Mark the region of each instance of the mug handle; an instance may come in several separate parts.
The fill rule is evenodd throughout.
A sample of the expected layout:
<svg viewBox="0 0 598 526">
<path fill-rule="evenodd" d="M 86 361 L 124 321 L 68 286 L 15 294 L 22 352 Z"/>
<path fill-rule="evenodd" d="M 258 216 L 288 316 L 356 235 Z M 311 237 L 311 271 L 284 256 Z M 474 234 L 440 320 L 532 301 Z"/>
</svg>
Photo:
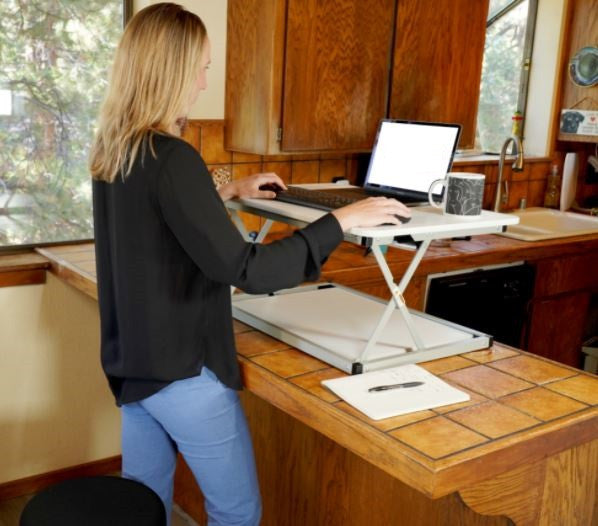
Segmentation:
<svg viewBox="0 0 598 526">
<path fill-rule="evenodd" d="M 437 184 L 441 184 L 445 186 L 447 181 L 443 178 L 444 179 L 438 179 L 432 182 L 429 189 L 428 194 L 428 200 L 431 206 L 438 208 L 443 208 L 443 203 L 441 202 L 440 204 L 436 203 L 433 199 L 432 194 L 434 188 Z"/>
</svg>

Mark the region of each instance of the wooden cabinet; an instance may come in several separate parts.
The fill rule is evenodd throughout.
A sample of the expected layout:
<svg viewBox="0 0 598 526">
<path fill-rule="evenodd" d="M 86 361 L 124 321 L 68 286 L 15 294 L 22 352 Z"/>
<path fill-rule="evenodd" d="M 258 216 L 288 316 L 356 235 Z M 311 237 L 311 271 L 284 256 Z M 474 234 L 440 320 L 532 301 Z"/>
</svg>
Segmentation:
<svg viewBox="0 0 598 526">
<path fill-rule="evenodd" d="M 406 119 L 460 122 L 464 128 L 461 146 L 473 146 L 488 0 L 229 0 L 225 115 L 227 148 L 234 151 L 265 154 L 329 151 L 366 151 L 371 149 L 379 120 L 386 116 Z"/>
<path fill-rule="evenodd" d="M 230 0 L 228 7 L 227 71 L 225 116 L 226 124 L 226 145 L 228 149 L 263 154 L 270 153 L 332 150 L 366 150 L 371 148 L 379 119 L 386 114 L 388 66 L 390 60 L 395 0 L 380 0 L 369 2 L 350 0 Z"/>
<path fill-rule="evenodd" d="M 340 149 L 367 149 L 371 147 L 380 117 L 386 114 L 388 65 L 390 61 L 394 0 L 356 1 L 288 0 L 284 86 L 282 106 L 282 150 Z"/>
<path fill-rule="evenodd" d="M 581 367 L 581 349 L 586 318 L 590 296 L 590 292 L 575 292 L 570 294 L 533 300 L 531 306 L 527 350 L 531 352 L 574 367 Z"/>
<path fill-rule="evenodd" d="M 473 148 L 474 144 L 488 5 L 487 0 L 398 0 L 392 74 L 392 84 L 389 116 L 393 118 L 427 121 L 456 122 L 463 125 L 459 144 L 460 148 Z"/>
<path fill-rule="evenodd" d="M 527 351 L 576 367 L 581 367 L 581 349 L 591 297 L 598 292 L 598 254 L 590 254 L 548 259 L 537 261 L 534 297 L 530 306 L 530 315 L 527 336 Z"/>
</svg>

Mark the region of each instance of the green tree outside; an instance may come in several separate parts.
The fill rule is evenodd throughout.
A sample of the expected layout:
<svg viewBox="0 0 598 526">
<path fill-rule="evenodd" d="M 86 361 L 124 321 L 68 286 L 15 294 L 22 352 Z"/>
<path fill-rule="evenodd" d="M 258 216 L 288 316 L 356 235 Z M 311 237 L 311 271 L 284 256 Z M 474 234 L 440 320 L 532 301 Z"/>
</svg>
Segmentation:
<svg viewBox="0 0 598 526">
<path fill-rule="evenodd" d="M 511 134 L 513 113 L 518 110 L 523 112 L 524 108 L 518 108 L 524 46 L 527 23 L 528 1 L 526 0 L 490 25 L 487 30 L 478 111 L 477 131 L 480 148 L 489 152 L 498 153 L 503 143 Z M 490 5 L 490 14 L 495 13 L 510 3 L 503 0 L 493 0 Z"/>
<path fill-rule="evenodd" d="M 29 244 L 93 238 L 90 178 L 88 168 L 88 155 L 98 112 L 108 82 L 108 73 L 122 28 L 123 0 L 4 0 L 0 4 L 0 90 L 10 102 L 0 109 L 0 246 Z"/>
</svg>

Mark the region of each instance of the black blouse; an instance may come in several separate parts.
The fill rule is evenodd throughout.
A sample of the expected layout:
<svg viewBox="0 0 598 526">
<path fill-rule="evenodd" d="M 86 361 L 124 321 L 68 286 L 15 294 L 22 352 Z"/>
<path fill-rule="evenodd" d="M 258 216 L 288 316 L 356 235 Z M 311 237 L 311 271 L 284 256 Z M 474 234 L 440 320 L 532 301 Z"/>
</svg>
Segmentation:
<svg viewBox="0 0 598 526">
<path fill-rule="evenodd" d="M 101 362 L 118 405 L 140 400 L 155 393 L 173 381 L 198 375 L 205 364 L 225 385 L 241 389 L 232 324 L 230 284 L 250 293 L 265 293 L 294 286 L 305 280 L 314 280 L 319 277 L 321 264 L 342 240 L 342 231 L 336 219 L 330 213 L 287 238 L 265 245 L 245 242 L 232 222 L 200 155 L 184 141 L 170 136 L 154 135 L 155 159 L 149 150 L 139 156 L 129 176 L 124 181 L 119 177 L 112 184 L 93 180 L 95 243 L 101 328 Z"/>
</svg>

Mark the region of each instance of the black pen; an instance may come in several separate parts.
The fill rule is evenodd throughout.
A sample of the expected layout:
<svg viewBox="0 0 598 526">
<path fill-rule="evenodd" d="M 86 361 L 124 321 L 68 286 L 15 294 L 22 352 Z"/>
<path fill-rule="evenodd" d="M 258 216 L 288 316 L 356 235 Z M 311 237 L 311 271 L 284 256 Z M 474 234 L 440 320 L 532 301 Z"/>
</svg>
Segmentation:
<svg viewBox="0 0 598 526">
<path fill-rule="evenodd" d="M 412 382 L 408 382 L 393 384 L 376 386 L 368 389 L 368 392 L 376 392 L 383 391 L 400 388 L 408 388 L 415 387 L 425 384 L 421 381 L 414 381 Z"/>
</svg>

